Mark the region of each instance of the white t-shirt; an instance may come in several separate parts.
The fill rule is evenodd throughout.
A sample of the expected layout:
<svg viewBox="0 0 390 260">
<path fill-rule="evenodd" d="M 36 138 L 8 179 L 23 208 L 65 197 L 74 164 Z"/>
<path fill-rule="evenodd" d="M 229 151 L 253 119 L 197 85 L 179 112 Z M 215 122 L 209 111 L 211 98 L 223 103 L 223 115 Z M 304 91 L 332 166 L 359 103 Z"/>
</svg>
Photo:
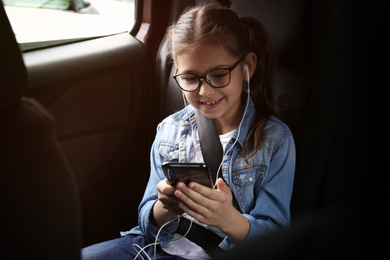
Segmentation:
<svg viewBox="0 0 390 260">
<path fill-rule="evenodd" d="M 162 248 L 165 252 L 171 255 L 175 255 L 187 259 L 195 260 L 212 259 L 201 247 L 184 237 L 184 238 L 179 234 L 175 233 L 172 241 Z M 189 162 L 198 163 L 204 163 L 203 157 L 201 151 L 199 139 L 198 130 L 196 129 L 192 147 L 190 149 L 189 158 Z M 183 217 L 191 220 L 195 223 L 213 231 L 222 238 L 226 236 L 223 232 L 216 228 L 211 226 L 206 225 L 187 215 Z M 222 145 L 224 150 L 236 130 L 232 131 L 227 133 L 219 136 Z"/>
</svg>

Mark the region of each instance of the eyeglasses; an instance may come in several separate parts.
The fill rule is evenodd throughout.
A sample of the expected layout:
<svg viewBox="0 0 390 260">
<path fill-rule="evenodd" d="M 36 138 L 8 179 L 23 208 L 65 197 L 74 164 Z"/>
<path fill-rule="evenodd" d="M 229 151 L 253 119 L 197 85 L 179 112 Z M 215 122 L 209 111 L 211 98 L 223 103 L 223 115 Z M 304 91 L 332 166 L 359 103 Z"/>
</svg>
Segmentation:
<svg viewBox="0 0 390 260">
<path fill-rule="evenodd" d="M 231 80 L 231 71 L 234 70 L 244 57 L 243 55 L 231 68 L 217 68 L 212 70 L 208 72 L 203 76 L 199 76 L 195 74 L 189 73 L 176 74 L 173 77 L 181 89 L 188 92 L 192 92 L 196 90 L 200 87 L 201 83 L 200 79 L 204 79 L 211 87 L 216 88 L 223 88 L 229 85 Z"/>
</svg>

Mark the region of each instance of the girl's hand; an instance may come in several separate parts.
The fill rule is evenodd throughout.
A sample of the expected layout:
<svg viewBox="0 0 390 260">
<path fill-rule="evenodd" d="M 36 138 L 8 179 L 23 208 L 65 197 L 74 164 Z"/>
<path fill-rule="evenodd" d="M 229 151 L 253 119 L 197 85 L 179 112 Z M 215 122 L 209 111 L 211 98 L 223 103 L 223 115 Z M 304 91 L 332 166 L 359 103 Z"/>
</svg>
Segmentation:
<svg viewBox="0 0 390 260">
<path fill-rule="evenodd" d="M 217 181 L 217 189 L 212 189 L 194 182 L 189 183 L 187 187 L 184 183 L 177 183 L 175 194 L 181 201 L 178 205 L 184 211 L 202 223 L 217 227 L 231 238 L 237 242 L 240 242 L 244 240 L 249 230 L 249 221 L 238 211 L 234 207 L 232 203 L 232 193 L 230 189 L 223 180 L 220 177 Z"/>
<path fill-rule="evenodd" d="M 179 199 L 174 195 L 176 188 L 170 185 L 167 179 L 164 179 L 157 184 L 158 195 L 158 199 L 154 205 L 152 215 L 151 220 L 155 225 L 160 227 L 165 224 L 176 219 L 178 215 L 182 215 L 183 211 L 178 205 Z"/>
<path fill-rule="evenodd" d="M 163 179 L 165 180 L 160 181 L 157 186 L 158 194 L 158 201 L 161 202 L 163 208 L 175 214 L 176 216 L 183 213 L 183 212 L 178 205 L 179 200 L 174 194 L 176 190 L 176 188 L 170 185 L 167 179 Z"/>
</svg>

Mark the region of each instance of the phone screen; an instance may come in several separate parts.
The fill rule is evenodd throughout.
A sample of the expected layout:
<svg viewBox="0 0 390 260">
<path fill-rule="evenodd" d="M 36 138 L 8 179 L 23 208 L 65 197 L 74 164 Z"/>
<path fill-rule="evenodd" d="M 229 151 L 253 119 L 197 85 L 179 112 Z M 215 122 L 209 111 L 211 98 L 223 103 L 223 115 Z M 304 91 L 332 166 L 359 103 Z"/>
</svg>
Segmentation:
<svg viewBox="0 0 390 260">
<path fill-rule="evenodd" d="M 200 184 L 204 185 L 208 187 L 213 187 L 213 183 L 210 174 L 206 165 L 205 164 L 191 163 L 164 163 L 162 166 L 165 175 L 171 185 L 174 186 L 179 182 L 183 182 L 187 184 L 190 182 L 196 182 Z"/>
</svg>

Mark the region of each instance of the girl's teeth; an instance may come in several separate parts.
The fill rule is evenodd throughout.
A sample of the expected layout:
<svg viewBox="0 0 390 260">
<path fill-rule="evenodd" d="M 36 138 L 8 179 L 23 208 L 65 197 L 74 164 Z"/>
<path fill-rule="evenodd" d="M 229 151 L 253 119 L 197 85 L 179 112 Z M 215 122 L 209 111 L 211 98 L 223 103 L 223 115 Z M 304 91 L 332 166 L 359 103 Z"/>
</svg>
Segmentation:
<svg viewBox="0 0 390 260">
<path fill-rule="evenodd" d="M 214 100 L 216 101 L 206 102 L 204 103 L 207 105 L 211 105 L 216 103 L 220 100 Z"/>
</svg>

